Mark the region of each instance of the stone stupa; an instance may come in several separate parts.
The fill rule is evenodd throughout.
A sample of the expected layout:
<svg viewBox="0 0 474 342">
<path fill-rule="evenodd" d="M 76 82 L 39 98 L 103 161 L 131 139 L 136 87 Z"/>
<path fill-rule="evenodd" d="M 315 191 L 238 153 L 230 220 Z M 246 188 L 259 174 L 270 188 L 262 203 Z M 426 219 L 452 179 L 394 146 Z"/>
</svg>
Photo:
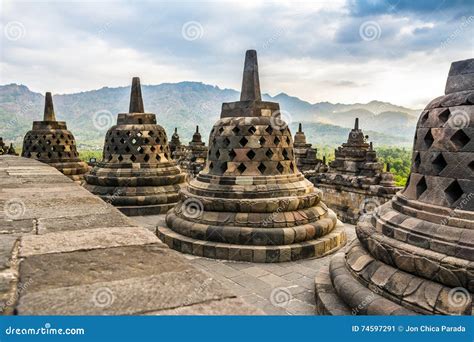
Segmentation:
<svg viewBox="0 0 474 342">
<path fill-rule="evenodd" d="M 199 131 L 199 126 L 196 126 L 196 130 L 193 135 L 192 139 L 186 149 L 186 153 L 187 169 L 189 173 L 193 176 L 197 175 L 205 166 L 208 152 L 208 148 L 202 140 L 201 135 Z"/>
<path fill-rule="evenodd" d="M 155 114 L 145 113 L 143 103 L 139 77 L 134 77 L 132 83 L 129 113 L 118 114 L 117 125 L 112 126 L 106 134 L 102 161 L 97 164 L 85 178 L 87 183 L 85 188 L 115 206 L 126 215 L 148 215 L 165 213 L 178 202 L 178 192 L 186 178 L 172 158 L 165 130 L 157 124 Z"/>
<path fill-rule="evenodd" d="M 175 127 L 174 133 L 173 133 L 170 141 L 169 144 L 170 151 L 173 158 L 174 159 L 175 152 L 179 150 L 182 146 L 179 135 L 177 131 L 177 128 Z"/>
<path fill-rule="evenodd" d="M 182 252 L 213 258 L 259 262 L 281 262 L 322 256 L 335 251 L 345 244 L 346 236 L 342 226 L 336 226 L 337 217 L 321 200 L 321 192 L 305 179 L 296 167 L 292 135 L 279 114 L 279 103 L 261 101 L 256 50 L 250 50 L 246 53 L 240 101 L 222 104 L 221 119 L 216 122 L 210 133 L 208 156 L 205 169 L 182 190 L 182 200 L 166 216 L 167 227 L 158 227 L 158 235 L 168 246 Z"/>
<path fill-rule="evenodd" d="M 302 124 L 299 122 L 298 130 L 295 135 L 294 140 L 294 144 L 295 158 L 298 170 L 300 170 L 304 175 L 327 170 L 327 167 L 323 161 L 323 160 L 317 158 L 317 149 L 312 147 L 312 144 L 308 143 L 307 142 L 306 136 L 302 128 Z"/>
<path fill-rule="evenodd" d="M 22 157 L 37 159 L 41 162 L 51 165 L 70 178 L 75 181 L 82 182 L 84 174 L 89 170 L 87 163 L 80 160 L 73 134 L 68 130 L 65 122 L 56 120 L 51 92 L 46 92 L 45 99 L 44 116 L 43 121 L 34 121 L 32 129 L 26 133 L 23 143 Z"/>
<path fill-rule="evenodd" d="M 368 138 L 359 126 L 359 119 L 356 117 L 354 127 L 348 135 L 348 140 L 335 150 L 335 160 L 329 163 L 329 169 L 324 171 L 306 175 L 308 179 L 324 192 L 324 200 L 329 207 L 334 210 L 340 219 L 347 223 L 356 224 L 361 214 L 364 214 L 379 205 L 391 200 L 394 194 L 402 189 L 395 184 L 394 176 L 390 171 L 390 165 L 384 170 L 384 164 L 378 160 L 377 154 L 373 147 L 372 142 L 368 142 Z"/>
<path fill-rule="evenodd" d="M 452 63 L 446 86 L 445 95 L 432 100 L 420 115 L 415 134 L 411 172 L 406 188 L 389 201 L 376 209 L 373 214 L 362 216 L 356 227 L 357 238 L 344 254 L 339 252 L 332 259 L 328 269 L 321 271 L 316 280 L 317 312 L 324 314 L 398 315 L 425 314 L 471 315 L 474 284 L 474 58 Z"/>
</svg>

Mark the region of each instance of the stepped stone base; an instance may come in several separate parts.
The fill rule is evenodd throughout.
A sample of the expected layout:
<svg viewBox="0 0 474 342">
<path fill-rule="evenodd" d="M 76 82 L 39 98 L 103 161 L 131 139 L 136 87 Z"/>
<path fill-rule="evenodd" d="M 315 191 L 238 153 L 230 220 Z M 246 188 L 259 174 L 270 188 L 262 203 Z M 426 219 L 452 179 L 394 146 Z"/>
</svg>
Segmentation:
<svg viewBox="0 0 474 342">
<path fill-rule="evenodd" d="M 169 204 L 152 205 L 136 207 L 132 206 L 128 207 L 115 207 L 119 210 L 124 214 L 128 216 L 132 216 L 153 215 L 166 214 L 168 211 L 176 205 L 176 203 L 167 203 Z"/>
<path fill-rule="evenodd" d="M 210 258 L 261 263 L 284 262 L 292 261 L 309 258 L 318 258 L 333 253 L 345 245 L 347 240 L 343 226 L 338 226 L 330 233 L 321 238 L 293 244 L 272 246 L 244 245 L 220 243 L 195 239 L 182 235 L 166 227 L 157 227 L 158 238 L 170 247 L 183 253 Z"/>
<path fill-rule="evenodd" d="M 449 298 L 453 289 L 430 280 L 418 277 L 393 267 L 375 259 L 355 239 L 346 254 L 340 253 L 334 256 L 329 266 L 321 270 L 315 280 L 315 288 L 316 310 L 318 314 L 327 315 L 398 315 L 433 314 L 470 315 L 472 310 L 472 302 L 468 301 L 462 305 L 449 305 Z"/>
</svg>

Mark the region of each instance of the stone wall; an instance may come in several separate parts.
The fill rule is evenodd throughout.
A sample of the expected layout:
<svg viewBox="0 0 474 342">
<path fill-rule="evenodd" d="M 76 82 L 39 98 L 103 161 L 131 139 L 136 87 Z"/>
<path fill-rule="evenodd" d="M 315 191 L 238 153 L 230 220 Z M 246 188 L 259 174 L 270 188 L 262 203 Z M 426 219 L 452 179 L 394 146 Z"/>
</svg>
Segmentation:
<svg viewBox="0 0 474 342">
<path fill-rule="evenodd" d="M 247 305 L 211 276 L 195 269 L 185 258 L 159 241 L 154 231 L 136 225 L 112 206 L 78 185 L 52 167 L 34 160 L 11 156 L 0 156 L 0 314 L 39 315 L 100 315 L 177 314 L 254 314 L 261 313 Z"/>
<path fill-rule="evenodd" d="M 393 197 L 394 193 L 384 193 L 382 186 L 372 186 L 367 189 L 357 188 L 331 184 L 319 184 L 316 186 L 323 191 L 323 201 L 336 213 L 338 218 L 343 222 L 347 223 L 356 224 L 360 216 L 365 213 L 369 213 L 374 208 L 388 201 Z"/>
</svg>

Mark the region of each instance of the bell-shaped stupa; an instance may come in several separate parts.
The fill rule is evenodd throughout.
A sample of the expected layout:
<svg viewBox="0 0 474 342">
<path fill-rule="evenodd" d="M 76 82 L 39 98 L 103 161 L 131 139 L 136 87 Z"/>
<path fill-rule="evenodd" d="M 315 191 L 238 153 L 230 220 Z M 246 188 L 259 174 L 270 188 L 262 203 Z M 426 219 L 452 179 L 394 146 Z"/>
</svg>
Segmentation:
<svg viewBox="0 0 474 342">
<path fill-rule="evenodd" d="M 45 99 L 44 116 L 43 121 L 34 121 L 32 129 L 26 133 L 23 143 L 22 157 L 32 158 L 51 165 L 70 178 L 75 181 L 83 181 L 83 176 L 88 170 L 88 164 L 80 160 L 73 134 L 68 130 L 65 122 L 56 120 L 51 92 L 46 92 Z"/>
<path fill-rule="evenodd" d="M 357 237 L 345 254 L 337 254 L 332 258 L 329 268 L 321 272 L 316 280 L 317 308 L 320 313 L 341 314 L 397 315 L 426 314 L 471 315 L 474 284 L 474 59 L 452 63 L 444 95 L 431 101 L 420 115 L 414 140 L 411 172 L 406 188 L 398 193 L 392 200 L 375 209 L 372 214 L 362 216 L 356 227 Z"/>
<path fill-rule="evenodd" d="M 185 179 L 185 174 L 181 172 L 175 161 L 172 160 L 166 133 L 163 127 L 157 125 L 155 114 L 145 113 L 143 103 L 139 78 L 135 77 L 132 83 L 129 113 L 118 114 L 117 125 L 112 126 L 106 134 L 102 160 L 85 177 L 87 183 L 85 187 L 90 191 L 115 206 L 126 215 L 147 215 L 164 213 L 174 206 L 178 200 L 178 192 Z"/>
<path fill-rule="evenodd" d="M 166 217 L 167 227 L 158 227 L 158 236 L 169 246 L 182 252 L 213 258 L 259 262 L 278 262 L 323 256 L 336 250 L 346 243 L 346 236 L 342 227 L 336 226 L 337 217 L 321 200 L 321 193 L 298 171 L 295 161 L 292 135 L 286 124 L 281 119 L 279 103 L 261 101 L 256 50 L 250 50 L 246 53 L 240 102 L 223 103 L 221 116 L 210 132 L 208 157 L 205 168 L 182 191 L 182 200 Z"/>
</svg>

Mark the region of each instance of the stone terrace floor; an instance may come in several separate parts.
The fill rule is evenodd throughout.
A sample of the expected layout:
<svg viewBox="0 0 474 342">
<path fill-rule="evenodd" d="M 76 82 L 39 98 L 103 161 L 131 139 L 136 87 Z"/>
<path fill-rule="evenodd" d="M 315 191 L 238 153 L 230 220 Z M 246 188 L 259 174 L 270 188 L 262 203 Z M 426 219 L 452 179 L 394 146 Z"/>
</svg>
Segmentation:
<svg viewBox="0 0 474 342">
<path fill-rule="evenodd" d="M 281 263 L 253 263 L 212 259 L 183 254 L 194 266 L 207 273 L 227 286 L 237 295 L 242 297 L 246 302 L 262 310 L 268 315 L 315 315 L 314 279 L 321 267 L 328 265 L 331 255 L 317 259 L 312 259 Z M 165 225 L 165 215 L 158 215 L 154 216 L 144 216 L 130 217 L 130 219 L 154 232 L 157 225 Z M 353 225 L 344 224 L 349 242 L 355 238 L 355 230 Z"/>
</svg>

